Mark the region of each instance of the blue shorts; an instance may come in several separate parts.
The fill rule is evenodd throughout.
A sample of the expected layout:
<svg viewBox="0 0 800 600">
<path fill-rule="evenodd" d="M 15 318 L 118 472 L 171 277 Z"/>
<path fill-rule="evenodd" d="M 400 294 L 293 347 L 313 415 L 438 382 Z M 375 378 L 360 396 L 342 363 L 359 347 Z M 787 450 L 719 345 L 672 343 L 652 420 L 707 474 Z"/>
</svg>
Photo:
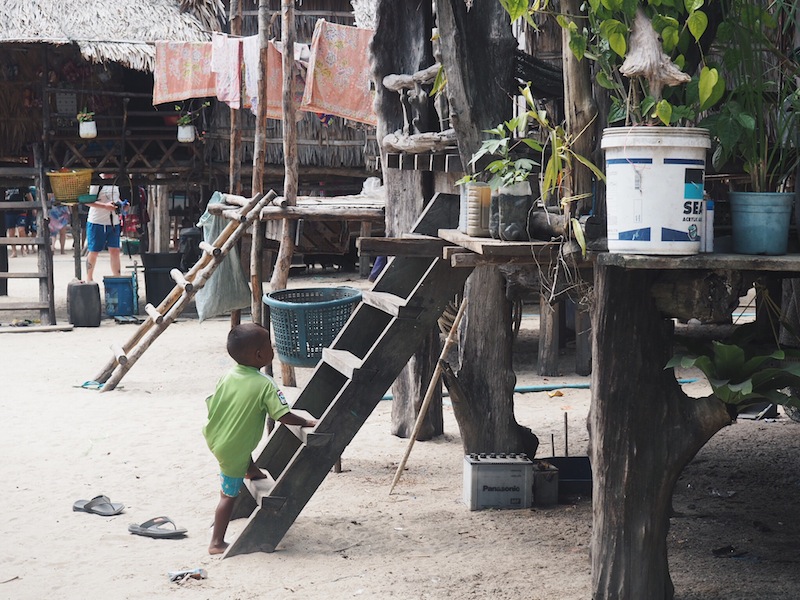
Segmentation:
<svg viewBox="0 0 800 600">
<path fill-rule="evenodd" d="M 120 225 L 101 225 L 93 223 L 87 223 L 87 247 L 89 252 L 101 252 L 107 248 L 120 248 Z"/>
<path fill-rule="evenodd" d="M 236 478 L 227 476 L 220 472 L 221 491 L 223 495 L 234 498 L 238 496 L 242 485 L 243 485 L 244 478 Z"/>
<path fill-rule="evenodd" d="M 27 217 L 18 213 L 10 211 L 6 211 L 4 216 L 5 224 L 6 229 L 13 229 L 19 227 L 25 227 L 26 225 Z"/>
</svg>

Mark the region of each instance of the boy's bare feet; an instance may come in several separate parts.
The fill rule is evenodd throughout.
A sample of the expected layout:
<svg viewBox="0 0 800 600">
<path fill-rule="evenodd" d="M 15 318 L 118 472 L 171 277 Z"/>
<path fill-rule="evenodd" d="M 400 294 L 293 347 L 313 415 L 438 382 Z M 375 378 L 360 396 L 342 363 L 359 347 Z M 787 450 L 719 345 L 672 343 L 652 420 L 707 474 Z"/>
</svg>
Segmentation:
<svg viewBox="0 0 800 600">
<path fill-rule="evenodd" d="M 210 545 L 208 551 L 210 555 L 216 555 L 224 553 L 227 548 L 229 544 L 225 542 L 221 544 L 214 544 Z"/>
<path fill-rule="evenodd" d="M 254 480 L 263 479 L 267 478 L 267 475 L 263 472 L 255 465 L 251 464 L 245 476 L 246 479 Z"/>
</svg>

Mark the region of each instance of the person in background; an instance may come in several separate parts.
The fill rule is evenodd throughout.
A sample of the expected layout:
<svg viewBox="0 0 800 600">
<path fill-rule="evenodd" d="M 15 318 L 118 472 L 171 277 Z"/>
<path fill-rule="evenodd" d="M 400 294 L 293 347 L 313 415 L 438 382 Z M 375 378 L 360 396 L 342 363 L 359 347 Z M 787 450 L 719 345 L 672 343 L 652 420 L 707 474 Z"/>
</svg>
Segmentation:
<svg viewBox="0 0 800 600">
<path fill-rule="evenodd" d="M 5 224 L 7 236 L 11 238 L 18 237 L 22 239 L 27 238 L 26 229 L 27 211 L 16 209 L 5 211 Z M 28 193 L 23 194 L 22 188 L 9 188 L 5 190 L 5 202 L 23 202 Z M 26 254 L 26 247 L 23 243 L 22 245 L 11 245 L 12 251 L 11 257 L 14 258 L 18 256 L 18 248 L 23 256 Z"/>
<path fill-rule="evenodd" d="M 112 276 L 120 276 L 121 268 L 121 246 L 119 208 L 121 203 L 119 189 L 116 185 L 101 186 L 99 191 L 97 201 L 88 204 L 89 208 L 87 223 L 87 281 L 92 282 L 99 253 L 108 247 Z"/>
<path fill-rule="evenodd" d="M 60 248 L 60 254 L 64 255 L 67 229 L 70 223 L 70 207 L 60 204 L 56 204 L 49 210 L 49 229 L 50 233 L 53 253 L 55 253 L 56 241 L 58 237 Z"/>
</svg>

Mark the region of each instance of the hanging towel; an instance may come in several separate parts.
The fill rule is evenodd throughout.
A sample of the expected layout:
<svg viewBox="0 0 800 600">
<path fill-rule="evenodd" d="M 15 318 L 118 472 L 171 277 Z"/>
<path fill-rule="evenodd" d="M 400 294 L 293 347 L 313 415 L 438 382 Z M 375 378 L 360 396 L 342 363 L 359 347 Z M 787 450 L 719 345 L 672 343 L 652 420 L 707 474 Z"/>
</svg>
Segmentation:
<svg viewBox="0 0 800 600">
<path fill-rule="evenodd" d="M 311 55 L 304 94 L 300 109 L 305 111 L 330 114 L 372 125 L 377 125 L 377 119 L 372 105 L 373 97 L 370 87 L 369 45 L 373 34 L 372 30 L 330 23 L 319 19 L 315 26 L 311 46 Z"/>
<path fill-rule="evenodd" d="M 215 75 L 211 70 L 212 46 L 210 42 L 171 42 L 157 41 L 154 75 L 153 105 L 195 98 L 214 97 L 216 92 Z"/>
<path fill-rule="evenodd" d="M 259 54 L 260 50 L 259 41 L 259 36 L 256 35 L 247 37 L 242 39 L 244 71 L 244 89 L 242 101 L 243 107 L 250 108 L 255 115 L 257 111 L 257 103 L 258 85 L 261 77 L 261 73 L 259 69 Z"/>
<path fill-rule="evenodd" d="M 234 109 L 239 109 L 241 104 L 241 75 L 242 43 L 241 39 L 230 37 L 224 34 L 214 32 L 212 36 L 212 47 L 211 70 L 215 75 L 217 99 L 227 104 Z"/>
</svg>

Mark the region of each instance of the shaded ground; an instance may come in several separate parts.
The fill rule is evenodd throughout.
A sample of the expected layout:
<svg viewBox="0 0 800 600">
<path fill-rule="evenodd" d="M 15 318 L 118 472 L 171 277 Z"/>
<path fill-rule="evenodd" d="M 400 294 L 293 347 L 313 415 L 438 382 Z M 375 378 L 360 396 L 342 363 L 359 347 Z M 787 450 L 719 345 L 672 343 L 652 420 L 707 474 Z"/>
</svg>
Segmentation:
<svg viewBox="0 0 800 600">
<path fill-rule="evenodd" d="M 382 401 L 343 455 L 344 473 L 329 475 L 275 553 L 242 556 L 223 561 L 205 554 L 217 491 L 216 467 L 200 433 L 205 418 L 204 399 L 230 362 L 223 349 L 228 320 L 222 317 L 202 323 L 187 316 L 169 328 L 122 381 L 122 387 L 105 395 L 73 387 L 91 378 L 110 356 L 109 344 L 127 340 L 134 328 L 104 319 L 99 328 L 79 328 L 67 333 L 0 334 L 0 363 L 5 382 L 0 407 L 5 427 L 0 442 L 0 476 L 7 484 L 0 535 L 9 551 L 0 565 L 0 597 L 19 599 L 107 597 L 139 599 L 163 597 L 186 598 L 460 598 L 583 600 L 590 598 L 589 545 L 591 530 L 591 500 L 576 497 L 554 507 L 512 511 L 468 511 L 462 502 L 462 448 L 452 410 L 445 404 L 445 437 L 415 445 L 405 473 L 391 497 L 387 491 L 407 443 L 389 434 L 391 403 Z M 675 493 L 668 545 L 671 572 L 678 600 L 797 599 L 800 592 L 800 426 L 781 415 L 773 422 L 741 421 L 717 434 L 683 473 Z M 568 416 L 570 455 L 586 454 L 590 390 L 563 387 L 558 396 L 532 392 L 515 396 L 517 417 L 541 438 L 540 454 L 563 453 L 565 412 Z M 545 379 L 535 375 L 536 316 L 526 312 L 515 358 L 519 385 L 588 384 L 590 379 L 572 375 L 573 356 L 569 347 L 562 356 L 562 377 Z M 190 530 L 183 540 L 155 540 L 129 535 L 126 526 L 163 514 Z M 123 515 L 107 518 L 72 512 L 72 502 L 102 493 L 127 506 Z M 291 287 L 337 284 L 367 286 L 353 275 L 318 271 L 290 279 Z M 204 567 L 210 578 L 179 585 L 168 581 L 166 571 Z M 56 256 L 56 288 L 64 293 L 71 274 L 71 257 Z M 13 295 L 24 294 L 30 282 L 10 281 Z M 685 388 L 692 395 L 706 394 L 703 384 L 694 382 Z M 100 276 L 107 273 L 107 257 L 101 257 Z M 241 520 L 231 525 L 230 537 L 242 528 Z M 298 380 L 305 381 L 311 370 L 299 369 Z"/>
</svg>

